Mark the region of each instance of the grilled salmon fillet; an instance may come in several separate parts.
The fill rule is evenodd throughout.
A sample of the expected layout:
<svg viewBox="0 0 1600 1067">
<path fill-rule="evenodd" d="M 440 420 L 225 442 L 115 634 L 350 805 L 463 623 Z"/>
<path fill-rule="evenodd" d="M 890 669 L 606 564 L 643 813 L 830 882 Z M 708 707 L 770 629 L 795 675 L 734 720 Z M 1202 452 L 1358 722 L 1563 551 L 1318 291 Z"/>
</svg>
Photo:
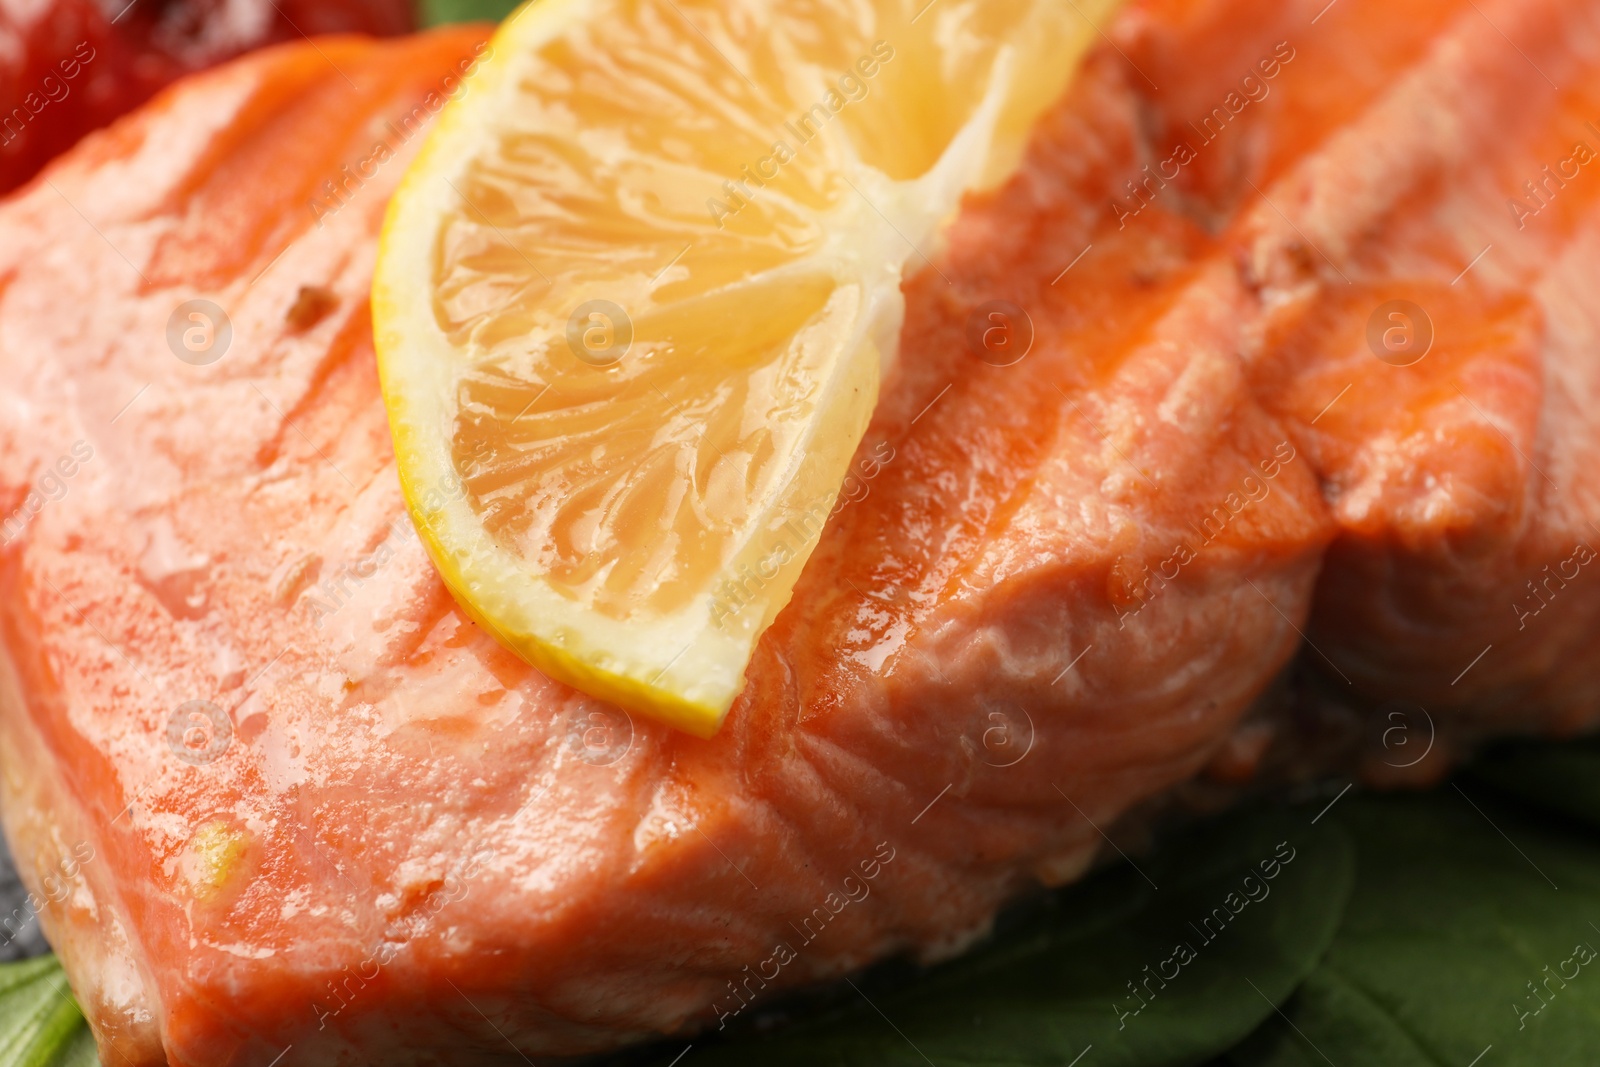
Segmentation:
<svg viewBox="0 0 1600 1067">
<path fill-rule="evenodd" d="M 1254 354 L 1271 408 L 1302 426 L 1341 530 L 1319 584 L 1310 636 L 1327 656 L 1338 687 L 1348 682 L 1373 702 L 1402 700 L 1429 709 L 1449 743 L 1509 729 L 1574 733 L 1600 722 L 1600 579 L 1595 572 L 1600 490 L 1586 474 L 1600 456 L 1600 308 L 1592 296 L 1600 259 L 1600 183 L 1574 161 L 1600 152 L 1600 4 L 1567 2 L 1446 5 L 1436 30 L 1403 77 L 1377 94 L 1359 118 L 1325 130 L 1323 150 L 1257 181 L 1276 209 L 1258 203 L 1238 225 L 1266 309 Z M 1373 358 L 1371 322 L 1393 300 L 1421 310 L 1416 329 L 1433 332 L 1432 350 L 1386 361 Z M 1268 265 L 1297 243 L 1322 249 L 1302 271 L 1275 270 Z M 1345 106 L 1323 99 L 1296 120 L 1303 130 Z M 1349 391 L 1314 425 L 1318 412 L 1346 387 Z"/>
<path fill-rule="evenodd" d="M 405 517 L 373 364 L 366 295 L 384 200 L 417 145 L 412 130 L 478 52 L 473 31 L 382 44 L 340 38 L 263 54 L 188 82 L 75 151 L 0 209 L 1 499 L 20 520 L 0 559 L 4 646 L 4 807 L 11 843 L 35 880 L 81 843 L 91 855 L 43 917 L 110 1063 L 266 1066 L 291 1047 L 300 1063 L 456 1064 L 588 1051 L 729 1020 L 750 1004 L 896 952 L 949 955 L 983 933 L 998 905 L 1031 884 L 1075 878 L 1103 844 L 1097 827 L 1198 772 L 1294 650 L 1331 524 L 1313 473 L 1283 423 L 1254 400 L 1240 356 L 1243 304 L 1230 270 L 1198 262 L 1215 239 L 1177 216 L 1104 253 L 1069 286 L 1051 282 L 1109 223 L 1094 200 L 1137 150 L 1114 53 L 1047 125 L 1018 184 L 969 205 L 937 267 L 910 281 L 903 353 L 841 502 L 791 604 L 763 640 L 727 726 L 708 743 L 626 716 L 536 674 L 468 622 L 440 584 Z M 994 367 L 967 337 L 995 299 L 1028 309 L 1033 343 L 1021 363 Z M 1221 500 L 1239 509 L 1201 545 L 1194 530 Z M 1204 308 L 1175 302 L 1196 285 L 1218 293 Z"/>
<path fill-rule="evenodd" d="M 1600 320 L 1590 284 L 1600 266 L 1600 188 L 1589 165 L 1600 152 L 1600 5 L 1582 0 L 1251 3 L 1217 0 L 1136 8 L 1123 22 L 1130 88 L 1137 95 L 1144 156 L 1110 208 L 1131 231 L 1175 211 L 1220 235 L 1214 257 L 1248 296 L 1243 351 L 1253 394 L 1288 425 L 1317 475 L 1338 530 L 1317 585 L 1306 660 L 1341 699 L 1439 731 L 1431 758 L 1406 775 L 1416 782 L 1438 777 L 1471 741 L 1502 731 L 1574 733 L 1600 721 L 1600 583 L 1591 572 L 1600 530 L 1600 489 L 1582 475 L 1600 454 Z M 1198 286 L 1179 299 L 1200 308 L 1216 297 Z M 1366 768 L 1379 778 L 1394 778 L 1388 756 Z"/>
<path fill-rule="evenodd" d="M 1508 175 L 1577 136 L 1594 5 L 1571 2 L 1161 0 L 1126 8 L 1003 188 L 968 200 L 934 266 L 909 280 L 901 359 L 795 598 L 758 645 L 746 692 L 712 742 L 677 735 L 544 679 L 474 628 L 440 585 L 405 518 L 373 366 L 366 296 L 381 210 L 433 105 L 482 42 L 469 30 L 386 44 L 337 39 L 263 54 L 187 82 L 76 151 L 0 210 L 0 504 L 15 521 L 0 552 L 4 820 L 32 880 L 90 850 L 43 919 L 111 1062 L 267 1065 L 289 1049 L 309 1063 L 457 1064 L 589 1051 L 726 1022 L 790 989 L 901 951 L 932 958 L 961 950 L 1019 891 L 1076 878 L 1105 843 L 1099 829 L 1198 775 L 1249 776 L 1263 735 L 1242 719 L 1307 633 L 1331 683 L 1363 698 L 1424 700 L 1450 729 L 1578 728 L 1588 710 L 1548 679 L 1580 688 L 1593 608 L 1575 577 L 1531 620 L 1570 660 L 1501 643 L 1486 604 L 1536 576 L 1519 570 L 1593 516 L 1577 476 L 1594 433 L 1582 417 L 1594 387 L 1581 285 L 1595 248 L 1586 170 L 1545 201 L 1509 251 L 1494 240 Z M 1418 321 L 1374 314 L 1395 300 L 1424 309 L 1436 336 L 1418 361 L 1402 342 Z M 999 322 L 1032 344 L 1003 367 L 973 337 Z"/>
</svg>

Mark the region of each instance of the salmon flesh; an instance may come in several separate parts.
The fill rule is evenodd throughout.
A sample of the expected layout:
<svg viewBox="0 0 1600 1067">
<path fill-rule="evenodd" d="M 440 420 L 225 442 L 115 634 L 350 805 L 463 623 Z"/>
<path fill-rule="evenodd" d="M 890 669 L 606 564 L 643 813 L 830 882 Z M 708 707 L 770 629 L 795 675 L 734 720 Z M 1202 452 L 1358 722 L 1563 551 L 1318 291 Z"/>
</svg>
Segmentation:
<svg viewBox="0 0 1600 1067">
<path fill-rule="evenodd" d="M 1600 305 L 1591 299 L 1600 245 L 1600 2 L 1526 0 L 1149 0 L 1124 8 L 1005 186 L 967 199 L 934 266 L 908 279 L 902 350 L 842 496 L 791 602 L 757 646 L 746 690 L 715 740 L 684 737 L 542 677 L 471 624 L 439 581 L 405 514 L 374 364 L 367 295 L 384 206 L 450 85 L 482 55 L 481 28 L 383 42 L 343 37 L 273 49 L 185 81 L 64 157 L 0 208 L 0 805 L 24 878 L 66 884 L 40 916 L 111 1065 L 267 1067 L 291 1045 L 298 1063 L 429 1065 L 582 1054 L 723 1024 L 747 1009 L 898 953 L 932 960 L 963 951 L 1019 893 L 1079 878 L 1106 845 L 1100 830 L 1199 779 L 1249 782 L 1294 725 L 1273 684 L 1298 652 L 1318 689 L 1366 715 L 1398 700 L 1425 710 L 1440 740 L 1409 780 L 1437 777 L 1463 748 L 1494 732 L 1576 733 L 1600 717 L 1600 488 L 1586 474 L 1600 452 Z M 999 306 L 1030 343 L 1021 361 L 995 361 L 971 338 Z"/>
</svg>

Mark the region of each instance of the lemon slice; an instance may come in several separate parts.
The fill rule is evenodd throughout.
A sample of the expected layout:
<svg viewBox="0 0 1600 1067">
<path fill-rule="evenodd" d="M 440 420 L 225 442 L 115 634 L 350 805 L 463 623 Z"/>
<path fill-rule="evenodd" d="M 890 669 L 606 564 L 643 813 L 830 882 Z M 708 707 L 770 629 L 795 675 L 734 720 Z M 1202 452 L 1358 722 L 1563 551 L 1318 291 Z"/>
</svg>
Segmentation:
<svg viewBox="0 0 1600 1067">
<path fill-rule="evenodd" d="M 465 610 L 532 665 L 582 690 L 701 736 L 713 735 L 740 690 L 754 643 L 784 604 L 830 513 L 875 404 L 880 377 L 894 359 L 903 312 L 902 268 L 924 264 L 964 191 L 997 181 L 1014 168 L 1036 116 L 1058 96 L 1113 0 L 544 0 L 524 6 L 502 26 L 459 98 L 447 106 L 388 209 L 372 298 L 380 371 L 406 500 L 443 578 Z"/>
</svg>

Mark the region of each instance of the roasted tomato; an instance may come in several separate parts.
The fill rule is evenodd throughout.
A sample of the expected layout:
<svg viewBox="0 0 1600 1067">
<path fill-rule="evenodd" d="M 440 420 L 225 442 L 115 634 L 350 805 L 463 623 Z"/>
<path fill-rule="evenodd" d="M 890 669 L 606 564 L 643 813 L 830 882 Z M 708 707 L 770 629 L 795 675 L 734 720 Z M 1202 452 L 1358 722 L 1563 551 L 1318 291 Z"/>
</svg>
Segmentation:
<svg viewBox="0 0 1600 1067">
<path fill-rule="evenodd" d="M 320 34 L 356 32 L 391 36 L 411 30 L 414 19 L 412 0 L 52 0 L 0 0 L 0 194 L 16 187 L 84 135 L 138 105 L 176 78 L 266 44 Z"/>
</svg>

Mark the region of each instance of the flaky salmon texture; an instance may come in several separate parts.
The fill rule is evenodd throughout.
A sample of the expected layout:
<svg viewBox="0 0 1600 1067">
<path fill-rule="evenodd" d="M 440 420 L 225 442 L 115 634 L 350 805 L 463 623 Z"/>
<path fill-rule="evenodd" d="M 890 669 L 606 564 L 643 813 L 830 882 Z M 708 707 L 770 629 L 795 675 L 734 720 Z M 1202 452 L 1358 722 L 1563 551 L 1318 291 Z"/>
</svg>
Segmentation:
<svg viewBox="0 0 1600 1067">
<path fill-rule="evenodd" d="M 339 38 L 264 53 L 186 83 L 69 155 L 0 209 L 0 618 L 5 646 L 0 721 L 6 831 L 44 906 L 42 918 L 111 1064 L 211 1067 L 296 1063 L 452 1065 L 588 1052 L 724 1024 L 792 990 L 903 952 L 934 959 L 963 950 L 1018 893 L 1078 878 L 1107 846 L 1100 831 L 1204 774 L 1243 781 L 1295 722 L 1262 698 L 1298 649 L 1322 692 L 1360 709 L 1402 700 L 1425 709 L 1437 742 L 1406 776 L 1435 778 L 1465 744 L 1493 732 L 1577 733 L 1600 716 L 1597 455 L 1600 198 L 1600 4 L 1546 0 L 1152 0 L 1125 8 L 1006 186 L 968 200 L 933 268 L 909 280 L 902 349 L 848 487 L 790 604 L 759 644 L 743 695 L 714 741 L 681 736 L 542 678 L 470 624 L 438 581 L 405 514 L 374 369 L 366 295 L 384 206 L 427 122 L 481 53 L 482 31 L 458 29 L 386 44 Z M 980 344 L 998 300 L 1032 344 L 1015 363 Z"/>
</svg>

